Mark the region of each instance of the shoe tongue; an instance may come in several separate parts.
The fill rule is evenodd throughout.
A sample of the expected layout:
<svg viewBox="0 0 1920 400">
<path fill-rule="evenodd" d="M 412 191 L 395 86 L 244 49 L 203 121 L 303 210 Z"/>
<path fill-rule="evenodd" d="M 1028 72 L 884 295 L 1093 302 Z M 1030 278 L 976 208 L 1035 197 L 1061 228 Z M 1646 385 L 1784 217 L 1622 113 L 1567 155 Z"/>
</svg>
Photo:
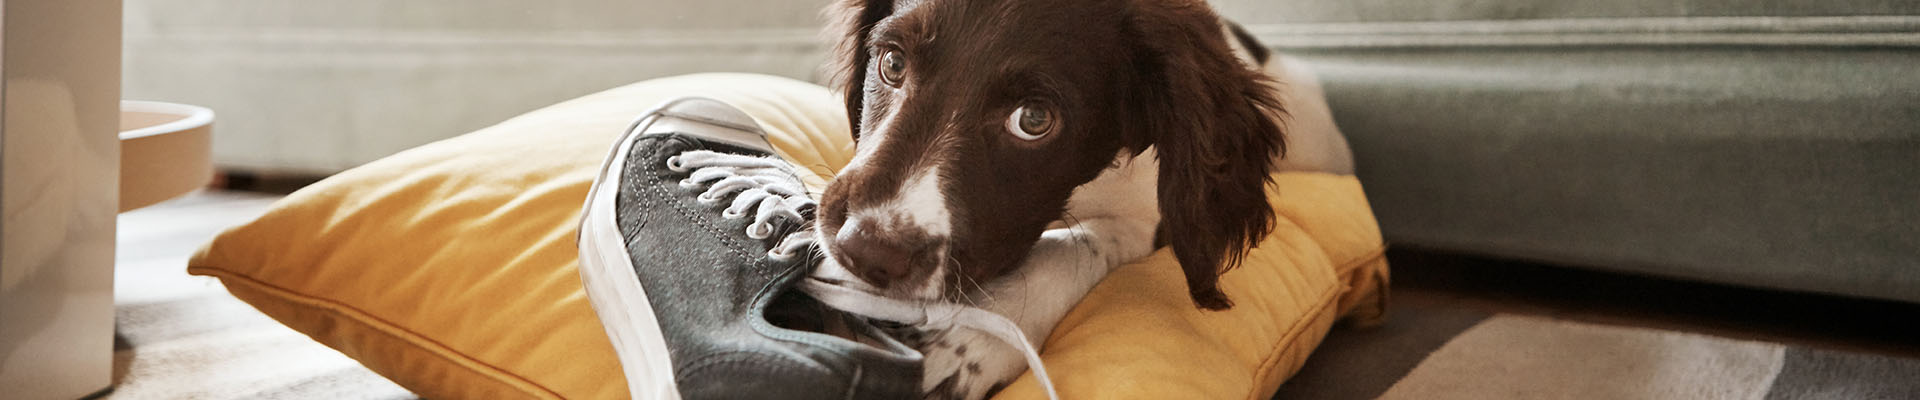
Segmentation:
<svg viewBox="0 0 1920 400">
<path fill-rule="evenodd" d="M 773 154 L 773 147 L 756 127 L 733 126 L 729 124 L 703 119 L 688 115 L 663 115 L 648 127 L 647 131 L 656 134 L 672 133 L 687 137 L 694 137 L 706 142 L 721 143 L 757 154 Z"/>
<path fill-rule="evenodd" d="M 704 150 L 722 153 L 744 155 L 758 157 L 768 156 L 773 154 L 770 147 L 756 146 L 725 140 L 720 140 L 710 137 L 685 133 L 658 134 L 667 135 L 683 144 L 681 150 Z"/>
</svg>

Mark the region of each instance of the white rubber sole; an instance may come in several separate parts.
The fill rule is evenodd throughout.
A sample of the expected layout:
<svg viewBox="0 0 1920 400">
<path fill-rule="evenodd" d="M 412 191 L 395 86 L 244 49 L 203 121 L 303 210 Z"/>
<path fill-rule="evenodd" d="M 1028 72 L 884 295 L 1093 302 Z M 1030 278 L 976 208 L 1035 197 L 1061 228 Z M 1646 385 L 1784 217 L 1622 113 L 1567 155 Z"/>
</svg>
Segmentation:
<svg viewBox="0 0 1920 400">
<path fill-rule="evenodd" d="M 668 347 L 647 295 L 639 280 L 617 222 L 616 201 L 622 171 L 636 136 L 651 131 L 684 133 L 771 153 L 772 149 L 751 117 L 722 101 L 697 97 L 686 97 L 668 101 L 645 113 L 633 123 L 616 143 L 591 188 L 582 214 L 577 241 L 580 252 L 580 269 L 584 286 L 622 365 L 631 396 L 635 399 L 679 399 Z"/>
<path fill-rule="evenodd" d="M 621 172 L 635 136 L 646 121 L 638 121 L 620 138 L 590 190 L 579 229 L 580 270 L 584 287 L 622 366 L 631 398 L 675 400 L 680 399 L 673 373 L 669 350 L 647 295 L 641 285 L 618 225 L 615 210 Z"/>
</svg>

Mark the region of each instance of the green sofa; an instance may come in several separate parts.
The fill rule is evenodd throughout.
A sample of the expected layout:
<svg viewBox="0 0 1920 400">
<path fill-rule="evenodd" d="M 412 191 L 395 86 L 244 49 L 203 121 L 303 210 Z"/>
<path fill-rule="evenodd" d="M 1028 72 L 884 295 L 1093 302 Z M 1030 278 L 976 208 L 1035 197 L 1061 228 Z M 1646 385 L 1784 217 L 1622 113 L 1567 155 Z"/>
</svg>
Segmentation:
<svg viewBox="0 0 1920 400">
<path fill-rule="evenodd" d="M 1215 2 L 1275 48 L 1307 59 L 1323 78 L 1337 121 L 1350 137 L 1358 169 L 1388 240 L 1398 246 L 1463 252 L 1646 275 L 1920 303 L 1920 1 L 1643 0 L 1587 2 L 1451 0 L 1362 0 L 1343 2 L 1283 0 Z"/>
</svg>

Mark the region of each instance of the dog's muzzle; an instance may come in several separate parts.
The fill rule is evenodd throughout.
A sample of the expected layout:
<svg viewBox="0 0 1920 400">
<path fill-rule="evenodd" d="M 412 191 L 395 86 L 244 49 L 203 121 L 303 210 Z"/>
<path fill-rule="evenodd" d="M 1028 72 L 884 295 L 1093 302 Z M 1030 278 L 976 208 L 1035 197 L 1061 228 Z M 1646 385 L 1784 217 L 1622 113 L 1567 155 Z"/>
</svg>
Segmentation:
<svg viewBox="0 0 1920 400">
<path fill-rule="evenodd" d="M 833 257 L 849 271 L 875 287 L 918 297 L 934 297 L 938 295 L 937 275 L 947 258 L 946 241 L 913 229 L 898 227 L 898 224 L 882 224 L 863 218 L 849 218 L 840 231 L 827 243 Z"/>
</svg>

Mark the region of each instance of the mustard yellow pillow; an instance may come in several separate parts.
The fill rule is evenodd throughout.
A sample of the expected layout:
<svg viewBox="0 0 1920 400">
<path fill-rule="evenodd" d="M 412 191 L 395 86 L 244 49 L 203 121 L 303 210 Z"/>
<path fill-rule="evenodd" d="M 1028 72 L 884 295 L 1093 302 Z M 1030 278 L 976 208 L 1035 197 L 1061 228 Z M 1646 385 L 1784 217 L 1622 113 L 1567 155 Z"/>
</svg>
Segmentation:
<svg viewBox="0 0 1920 400">
<path fill-rule="evenodd" d="M 1100 284 L 1061 321 L 1044 347 L 1043 358 L 1063 399 L 1269 399 L 1284 380 L 1298 370 L 1335 320 L 1345 316 L 1363 324 L 1375 323 L 1383 314 L 1387 270 L 1381 238 L 1356 178 L 1323 174 L 1277 173 L 1268 195 L 1277 213 L 1276 230 L 1247 256 L 1242 266 L 1221 277 L 1221 288 L 1235 301 L 1235 308 L 1217 312 L 1196 310 L 1187 294 L 1184 278 L 1170 249 L 1162 249 L 1148 258 L 1120 268 Z M 1045 399 L 1045 394 L 1030 373 L 1003 390 L 998 399 Z"/>
<path fill-rule="evenodd" d="M 730 102 L 758 119 L 783 155 L 815 171 L 808 183 L 818 186 L 852 154 L 843 110 L 826 89 L 790 79 L 744 74 L 702 74 L 646 81 L 554 105 L 463 136 L 427 145 L 342 173 L 288 196 L 257 220 L 221 234 L 190 261 L 190 273 L 218 277 L 235 296 L 426 398 L 626 398 L 620 367 L 580 287 L 573 236 L 578 212 L 602 155 L 630 121 L 647 108 L 673 97 L 699 95 Z M 1298 367 L 1335 318 L 1355 308 L 1374 314 L 1387 276 L 1379 236 L 1356 181 L 1345 177 L 1285 174 L 1278 176 L 1274 199 L 1282 217 L 1279 230 L 1221 283 L 1239 306 L 1228 312 L 1199 312 L 1190 307 L 1172 259 L 1164 253 L 1121 270 L 1096 289 L 1049 340 L 1045 356 L 1065 397 L 1266 397 Z M 1008 389 L 1002 398 L 1034 398 L 1040 394 L 1029 376 Z"/>
</svg>

